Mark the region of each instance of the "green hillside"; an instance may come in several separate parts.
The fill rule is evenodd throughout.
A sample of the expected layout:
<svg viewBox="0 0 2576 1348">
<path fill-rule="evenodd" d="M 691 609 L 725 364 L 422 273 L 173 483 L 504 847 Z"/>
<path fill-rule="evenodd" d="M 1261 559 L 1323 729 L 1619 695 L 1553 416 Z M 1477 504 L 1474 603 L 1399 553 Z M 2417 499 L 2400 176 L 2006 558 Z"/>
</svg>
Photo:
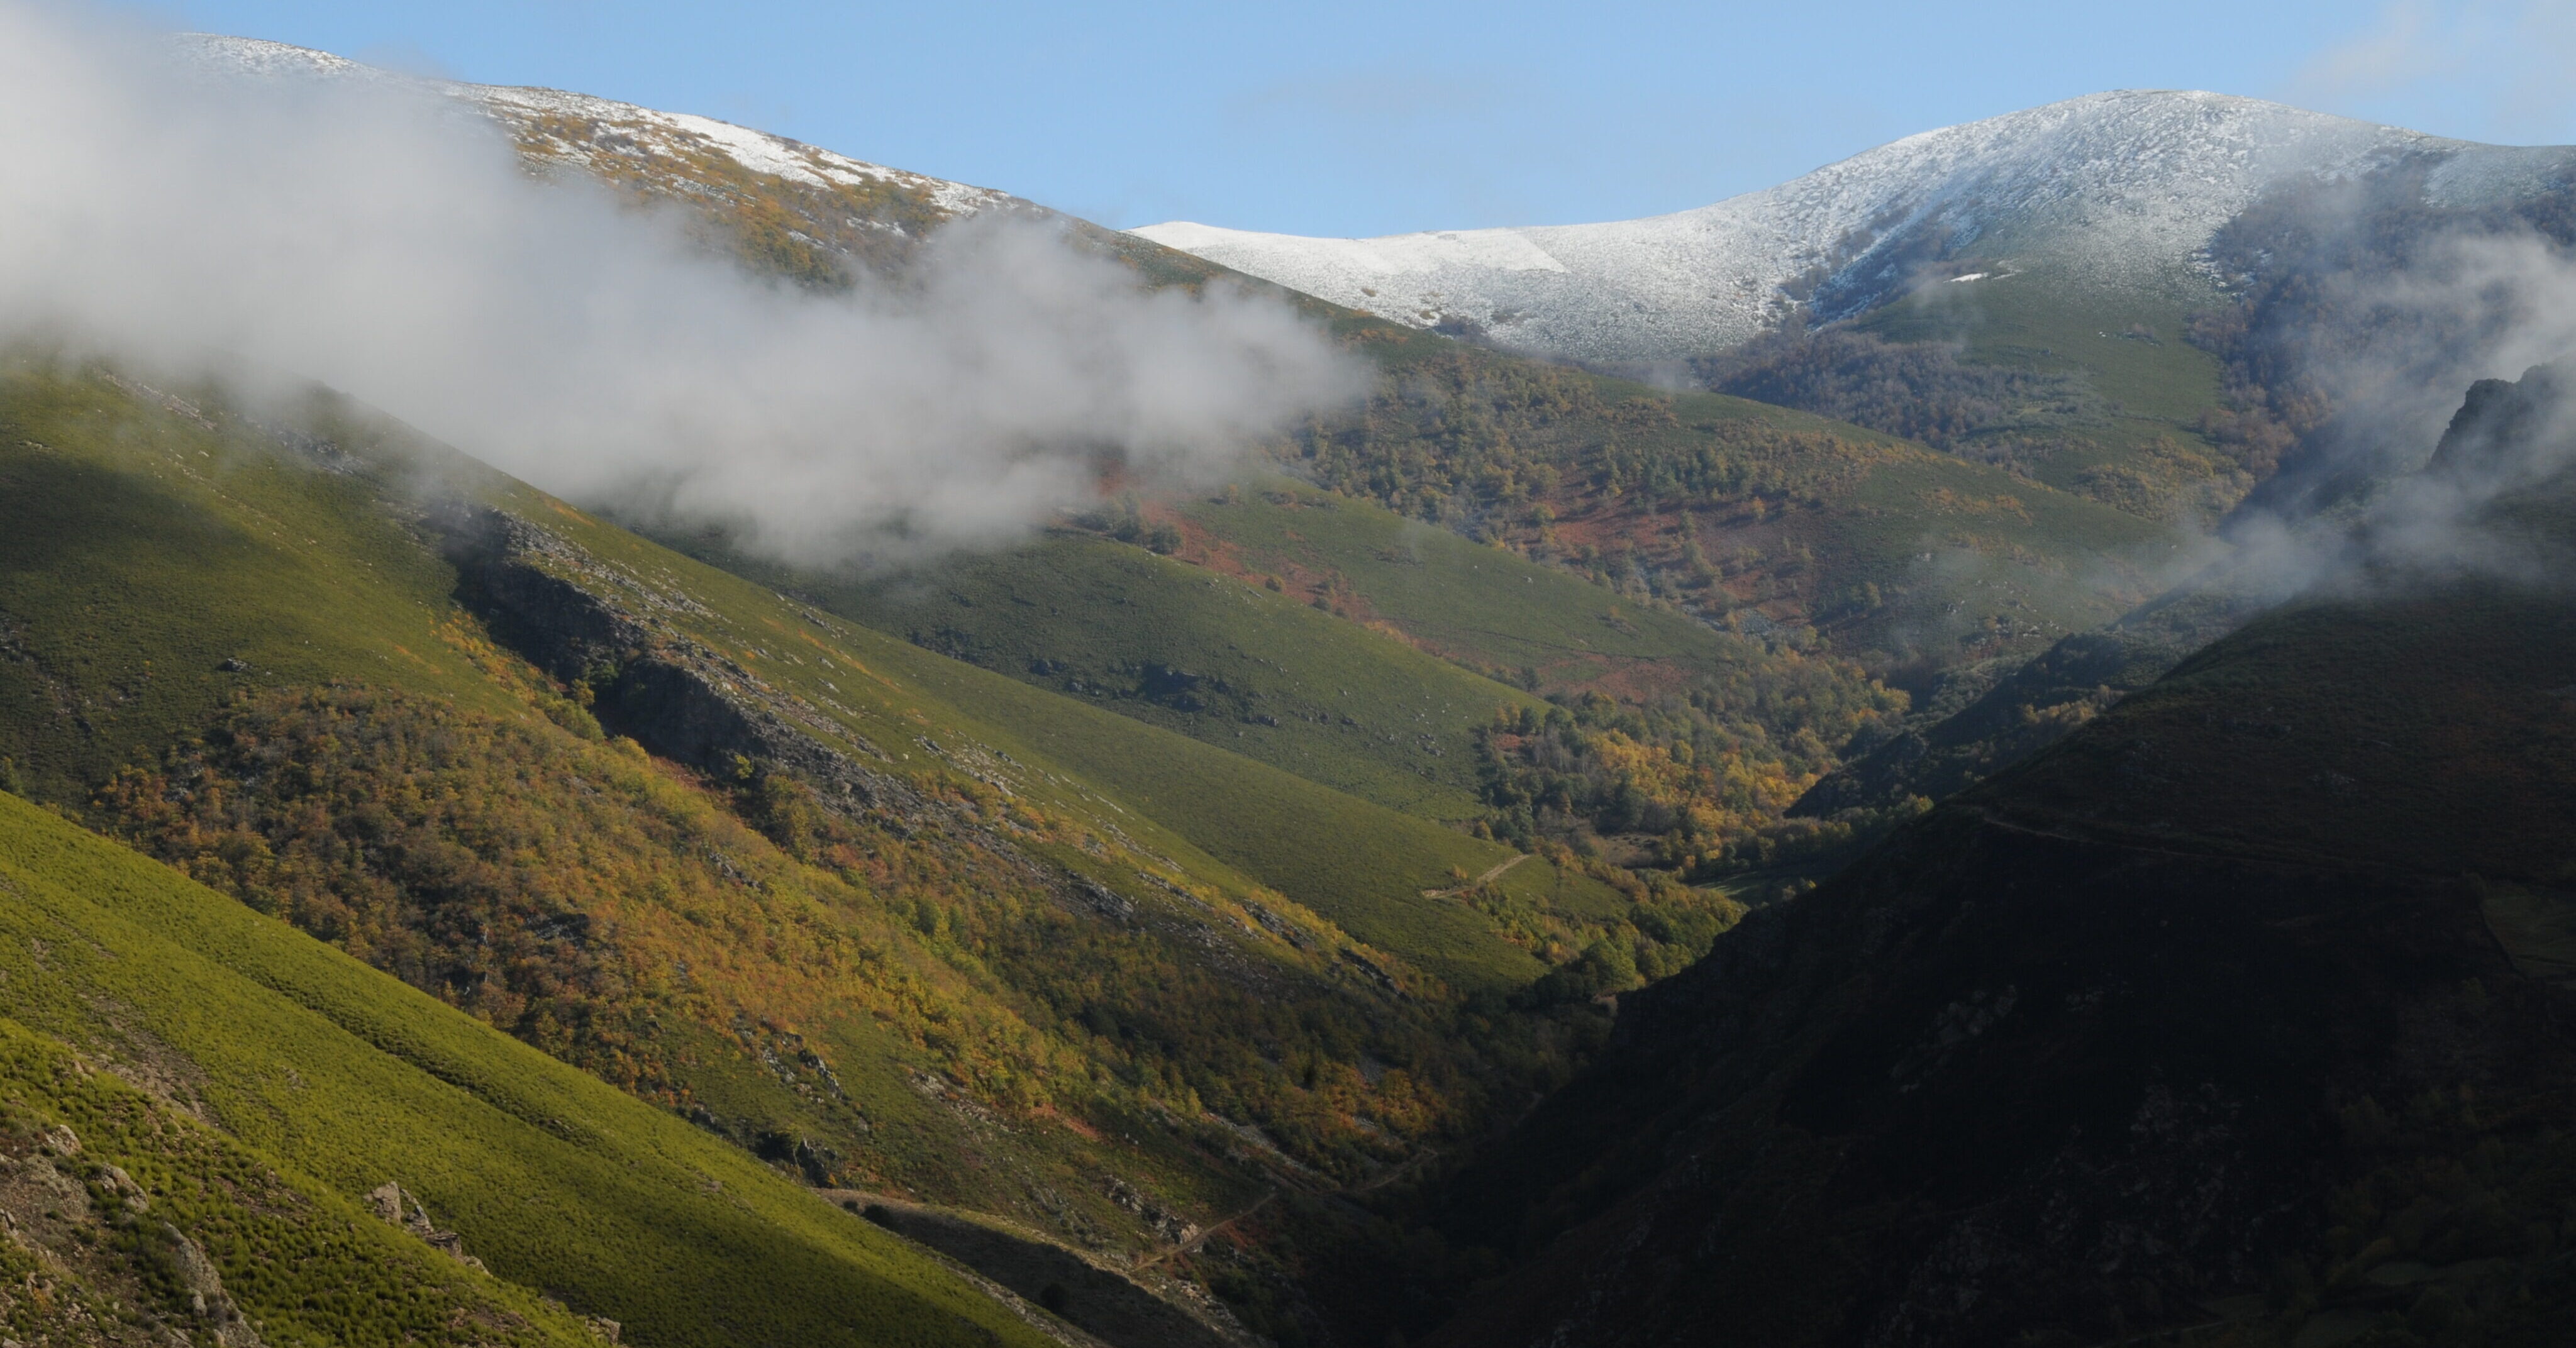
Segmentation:
<svg viewBox="0 0 2576 1348">
<path fill-rule="evenodd" d="M 1540 968 L 1462 905 L 1424 898 L 1423 889 L 1454 885 L 1453 868 L 1473 876 L 1513 858 L 1510 850 L 1302 780 L 1223 750 L 1002 677 L 868 628 L 815 615 L 744 578 L 693 563 L 605 524 L 570 516 L 558 522 L 565 535 L 614 562 L 674 569 L 716 618 L 678 617 L 680 628 L 716 644 L 780 687 L 799 690 L 848 717 L 882 745 L 921 740 L 924 728 L 962 738 L 951 747 L 922 750 L 954 761 L 952 747 L 999 754 L 976 768 L 1025 797 L 1129 833 L 1152 854 L 1199 860 L 1192 872 L 1224 880 L 1247 875 L 1389 953 L 1471 988 L 1504 988 L 1537 976 Z M 1385 653 L 1408 661 L 1394 677 L 1352 659 L 1348 671 L 1370 678 L 1373 693 L 1400 698 L 1406 671 L 1508 699 L 1509 692 L 1397 647 Z M 759 645 L 793 633 L 801 644 L 823 636 L 863 678 L 836 683 L 825 664 Z M 1585 913 L 1625 901 L 1593 881 L 1566 881 Z M 1549 893 L 1559 886 L 1546 865 L 1511 883 Z M 1268 613 L 1301 624 L 1319 619 L 1274 603 Z"/>
<path fill-rule="evenodd" d="M 2103 621 L 2137 599 L 2180 537 L 2168 527 L 1982 464 L 1843 423 L 1729 396 L 1677 393 L 1481 352 L 1432 336 L 1345 319 L 1338 329 L 1384 368 L 1380 391 L 1356 420 L 1318 423 L 1285 452 L 1288 461 L 1322 485 L 1582 573 L 1634 600 L 1662 599 L 1717 621 L 1737 613 L 1757 634 L 1814 627 L 1841 649 L 1880 670 L 1943 670 L 2002 654 L 2031 654 L 2059 634 Z"/>
<path fill-rule="evenodd" d="M 1045 1342 L 1015 1317 L 917 1253 L 796 1187 L 750 1157 L 276 922 L 11 797 L 0 797 L 0 929 L 1 1001 L 13 1022 L 68 1039 L 162 1097 L 164 1110 L 212 1119 L 229 1138 L 172 1146 L 134 1093 L 67 1082 L 39 1094 L 36 1105 L 76 1117 L 106 1157 L 124 1157 L 173 1219 L 187 1219 L 240 1305 L 275 1343 L 402 1342 L 439 1298 L 506 1311 L 528 1321 L 521 1341 L 579 1341 L 533 1300 L 542 1291 L 581 1313 L 617 1319 L 635 1344 Z M 415 1192 L 505 1286 L 479 1278 L 359 1216 L 356 1198 L 390 1179 Z M 327 1220 L 280 1232 L 225 1210 L 264 1166 Z M 24 1074 L 48 1052 L 15 1028 L 2 1041 L 11 1071 Z"/>
<path fill-rule="evenodd" d="M 2001 466 L 2024 478 L 2150 519 L 2212 520 L 2234 506 L 2273 466 L 2281 445 L 2251 443 L 2230 407 L 2240 400 L 2225 386 L 2219 357 L 2205 347 L 2210 319 L 2229 301 L 2206 277 L 2183 269 L 2129 283 L 2109 283 L 2038 251 L 2017 254 L 2010 239 L 1990 237 L 1925 270 L 1919 283 L 1864 312 L 1809 330 L 1772 333 L 1693 364 L 1708 386 L 1914 438 L 1961 459 Z"/>
<path fill-rule="evenodd" d="M 1668 603 L 1643 602 L 1351 497 L 1277 481 L 1199 501 L 1112 514 L 1101 536 L 1061 530 L 1026 546 L 883 575 L 791 569 L 738 554 L 710 535 L 679 542 L 711 562 L 921 645 L 1415 814 L 1471 818 L 1475 831 L 1649 866 L 1628 885 L 1672 884 L 1651 868 L 1732 845 L 1778 822 L 1778 810 L 1836 763 L 1839 746 L 1898 702 L 1849 662 L 1711 626 Z M 1194 810 L 1193 839 L 1363 935 L 1383 930 L 1330 894 L 1335 885 L 1410 894 L 1498 865 L 1454 837 L 1407 844 L 1400 862 L 1333 863 L 1291 840 L 1311 830 L 1272 809 L 1286 871 L 1225 839 L 1231 806 L 1138 784 L 1168 822 Z M 1566 909 L 1584 885 L 1560 857 L 1505 873 L 1502 898 L 1565 914 L 1616 911 L 1606 892 Z M 1131 758 L 1083 759 L 1088 774 L 1109 781 Z M 1545 693 L 1555 708 L 1500 681 Z"/>
<path fill-rule="evenodd" d="M 1274 449 L 1279 465 L 1352 498 L 1595 577 L 1633 598 L 1664 597 L 1714 619 L 1741 608 L 1757 628 L 1815 626 L 1872 667 L 1942 669 L 2008 654 L 2028 658 L 2056 637 L 2106 620 L 2144 597 L 2173 535 L 2162 504 L 2138 507 L 2164 480 L 2139 485 L 2122 474 L 2213 475 L 2192 432 L 2173 429 L 2213 404 L 2216 362 L 2180 344 L 2183 316 L 2204 298 L 2187 287 L 2143 307 L 2126 295 L 2102 310 L 2062 303 L 2065 287 L 2005 278 L 1991 330 L 1943 309 L 1937 343 L 1957 342 L 1962 321 L 1984 334 L 1978 357 L 2075 369 L 2118 404 L 2107 418 L 2086 414 L 2084 435 L 2107 436 L 2111 450 L 2069 449 L 2064 463 L 2034 476 L 2008 472 L 1838 421 L 1740 398 L 1679 394 L 1486 349 L 1327 304 L 1134 237 L 1061 217 L 1078 243 L 1119 259 L 1149 285 L 1191 288 L 1230 282 L 1287 299 L 1378 369 L 1377 386 L 1360 411 L 1323 416 Z M 863 269 L 900 275 L 909 249 L 885 245 L 936 224 L 910 196 L 860 202 L 715 158 L 654 159 L 650 173 L 567 151 L 600 128 L 565 124 L 519 128 L 522 152 L 541 164 L 581 163 L 637 195 L 687 204 L 754 266 L 827 289 Z M 2076 442 L 2049 426 L 2037 440 Z"/>
<path fill-rule="evenodd" d="M 389 681 L 487 712 L 525 713 L 480 673 L 456 626 L 452 572 L 399 521 L 406 507 L 382 482 L 290 461 L 264 428 L 223 436 L 192 402 L 122 389 L 104 375 L 66 380 L 23 353 L 0 368 L 0 519 L 0 758 L 14 762 L 18 788 L 47 799 L 78 799 L 122 762 L 155 759 L 174 734 L 202 723 L 239 691 L 356 677 Z M 360 446 L 383 437 L 341 425 L 328 405 L 313 408 L 317 428 Z"/>
<path fill-rule="evenodd" d="M 1470 819 L 1481 812 L 1473 731 L 1499 708 L 1536 705 L 1530 694 L 1479 677 L 1391 636 L 1341 621 L 1292 598 L 1103 538 L 1060 534 L 1007 552 L 960 556 L 929 568 L 873 577 L 800 574 L 714 551 L 708 559 L 807 596 L 823 608 L 933 650 L 1228 749 L 1380 805 L 1437 820 Z"/>
<path fill-rule="evenodd" d="M 1138 728 L 1110 712 L 1079 706 L 970 667 L 922 659 L 909 671 L 925 688 L 972 702 L 1006 744 L 1015 743 L 1117 794 L 1117 799 L 1232 866 L 1255 876 L 1379 950 L 1397 953 L 1468 991 L 1501 992 L 1535 979 L 1544 969 L 1526 951 L 1502 938 L 1491 920 L 1462 899 L 1427 895 L 1518 860 L 1509 848 L 1325 790 L 1287 772 L 1249 763 L 1174 733 Z M 1619 922 L 1630 909 L 1628 897 L 1599 881 L 1540 860 L 1514 866 L 1495 881 L 1498 891 L 1585 923 Z M 905 657 L 890 652 L 883 658 L 898 668 Z"/>
<path fill-rule="evenodd" d="M 1558 853 L 1535 859 L 1187 737 L 939 655 L 657 547 L 346 406 L 251 416 L 209 389 L 176 394 L 109 373 L 18 361 L 0 383 L 0 771 L 20 789 L 753 1156 L 772 1173 L 999 1213 L 1112 1261 L 1167 1251 L 1179 1226 L 1240 1208 L 1278 1173 L 1325 1185 L 1363 1181 L 1464 1134 L 1566 1072 L 1602 1017 L 1588 999 L 1695 958 L 1736 910 L 1724 899 Z M 1291 622 L 1331 622 L 1443 679 L 1514 696 L 1394 641 L 1261 595 Z"/>
<path fill-rule="evenodd" d="M 1552 689 L 1597 688 L 1637 696 L 1684 682 L 1695 673 L 1758 662 L 1771 654 L 1760 645 L 1665 605 L 1636 603 L 1568 572 L 1400 515 L 1370 502 L 1277 480 L 1216 498 L 1175 503 L 1184 538 L 1178 555 L 1214 569 L 1253 579 L 1279 575 L 1287 592 L 1355 621 L 1393 629 L 1426 649 L 1500 680 Z"/>
</svg>

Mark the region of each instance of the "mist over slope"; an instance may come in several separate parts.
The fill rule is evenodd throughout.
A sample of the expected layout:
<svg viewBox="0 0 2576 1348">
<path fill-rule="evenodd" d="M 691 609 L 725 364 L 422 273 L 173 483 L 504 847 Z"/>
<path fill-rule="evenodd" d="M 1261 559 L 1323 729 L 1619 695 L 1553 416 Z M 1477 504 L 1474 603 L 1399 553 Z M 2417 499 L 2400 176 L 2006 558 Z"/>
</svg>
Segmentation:
<svg viewBox="0 0 2576 1348">
<path fill-rule="evenodd" d="M 1059 507 L 1091 500 L 1103 473 L 1196 480 L 1224 470 L 1251 439 L 1356 391 L 1341 357 L 1286 306 L 1230 289 L 1148 291 L 1116 263 L 1063 246 L 1060 227 L 996 211 L 921 246 L 901 286 L 854 274 L 829 289 L 758 276 L 697 242 L 680 214 L 639 208 L 578 173 L 532 179 L 501 123 L 468 115 L 435 86 L 390 78 L 276 79 L 279 67 L 328 73 L 341 67 L 260 47 L 187 45 L 16 4 L 0 8 L 0 170 L 14 186 L 0 206 L 0 304 L 10 316 L 4 334 L 188 371 L 281 372 L 328 381 L 549 488 L 735 528 L 761 552 L 807 558 L 1007 539 Z M 998 198 L 854 166 L 709 122 L 662 117 L 653 132 L 698 154 L 716 142 L 840 189 L 910 193 L 927 223 Z M 527 91 L 484 91 L 539 135 L 571 100 Z"/>
<path fill-rule="evenodd" d="M 1141 236 L 1400 323 L 1477 332 L 1504 348 L 1606 365 L 1675 362 L 1730 347 L 1796 314 L 1838 319 L 1904 291 L 1932 264 L 1969 256 L 2051 268 L 2091 287 L 2162 290 L 2190 279 L 2194 260 L 2218 229 L 2274 184 L 2299 176 L 2346 176 L 2409 154 L 2439 160 L 2426 191 L 2442 203 L 2478 202 L 2521 191 L 2568 164 L 2576 151 L 2484 146 L 2208 92 L 2112 91 L 1908 137 L 1774 187 L 1672 215 L 1588 225 L 1428 232 L 1362 240 L 1305 238 L 1174 222 L 1135 230 Z M 1942 280 L 1968 286 L 1985 277 L 1961 265 Z"/>
</svg>

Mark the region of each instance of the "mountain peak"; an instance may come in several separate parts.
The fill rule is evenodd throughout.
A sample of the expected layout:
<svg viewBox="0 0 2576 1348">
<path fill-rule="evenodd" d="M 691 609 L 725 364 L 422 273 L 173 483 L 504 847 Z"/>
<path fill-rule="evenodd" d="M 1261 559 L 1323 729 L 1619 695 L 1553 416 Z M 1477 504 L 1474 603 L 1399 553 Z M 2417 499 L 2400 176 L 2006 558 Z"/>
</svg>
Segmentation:
<svg viewBox="0 0 2576 1348">
<path fill-rule="evenodd" d="M 1775 186 L 1670 215 L 1585 225 L 1427 232 L 1368 239 L 1312 239 L 1176 222 L 1134 230 L 1141 237 L 1402 323 L 1481 333 L 1505 347 L 1578 360 L 1621 363 L 1672 361 L 1729 347 L 1803 309 L 1826 318 L 1856 311 L 1911 286 L 1924 262 L 1962 255 L 2045 264 L 2075 282 L 2121 289 L 2165 285 L 2188 275 L 2215 230 L 2272 185 L 2297 175 L 2342 176 L 2414 154 L 2444 158 L 2432 190 L 2482 194 L 2570 153 L 2477 145 L 2254 99 L 2202 91 L 2116 90 L 1911 135 Z"/>
<path fill-rule="evenodd" d="M 184 34 L 179 37 L 183 52 L 211 68 L 265 78 L 317 77 L 395 82 L 455 99 L 479 109 L 540 157 L 598 172 L 621 158 L 629 168 L 686 175 L 688 159 L 713 153 L 748 171 L 822 189 L 889 186 L 924 199 L 939 216 L 954 218 L 1016 201 L 1007 194 L 858 160 L 769 133 L 694 114 L 665 112 L 594 96 L 538 87 L 488 85 L 416 77 L 373 67 L 325 52 L 266 40 L 208 34 Z"/>
</svg>

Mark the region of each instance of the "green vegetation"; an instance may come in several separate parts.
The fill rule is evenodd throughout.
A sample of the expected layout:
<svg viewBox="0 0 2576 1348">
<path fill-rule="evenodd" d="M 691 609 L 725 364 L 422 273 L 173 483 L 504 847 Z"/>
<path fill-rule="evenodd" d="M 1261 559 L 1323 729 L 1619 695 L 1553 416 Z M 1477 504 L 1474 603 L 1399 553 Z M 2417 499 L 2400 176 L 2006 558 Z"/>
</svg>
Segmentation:
<svg viewBox="0 0 2576 1348">
<path fill-rule="evenodd" d="M 2176 537 L 2165 527 L 2010 474 L 1821 418 L 1720 395 L 1671 395 L 1605 378 L 1509 361 L 1422 336 L 1379 338 L 1356 329 L 1349 335 L 1388 366 L 1380 391 L 1356 422 L 1313 426 L 1285 453 L 1321 484 L 1575 570 L 1633 601 L 1660 600 L 1758 634 L 1810 642 L 1809 626 L 1867 666 L 1916 679 L 1977 660 L 2037 650 L 2056 635 L 2101 622 L 2128 604 Z"/>
<path fill-rule="evenodd" d="M 1100 538 L 1060 534 L 1010 552 L 962 556 L 925 568 L 876 578 L 796 573 L 702 546 L 705 555 L 730 569 L 796 592 L 833 612 L 931 649 L 1207 742 L 1380 805 L 1441 821 L 1470 819 L 1478 813 L 1472 729 L 1500 706 L 1528 706 L 1530 694 L 1478 677 L 1390 635 L 1343 622 L 1288 596 Z"/>
<path fill-rule="evenodd" d="M 1380 951 L 1398 952 L 1466 992 L 1504 992 L 1541 974 L 1543 968 L 1464 903 L 1425 892 L 1455 886 L 1515 859 L 1503 846 L 1325 790 L 1289 773 L 1253 764 L 1174 733 L 1136 727 L 1124 718 L 924 653 L 912 656 L 909 674 L 936 693 L 974 697 L 981 713 L 1036 755 L 1067 767 L 1219 859 L 1269 885 Z M 1512 892 L 1596 919 L 1625 909 L 1618 892 L 1576 872 L 1537 864 L 1515 867 L 1503 878 Z"/>
<path fill-rule="evenodd" d="M 2086 292 L 2019 273 L 1979 280 L 1974 291 L 1931 286 L 1843 327 L 1769 336 L 1695 367 L 1712 388 L 1836 417 L 1913 439 L 2148 518 L 2202 521 L 2224 514 L 2273 465 L 2237 439 L 2217 436 L 2215 394 L 2207 356 L 2183 342 L 2192 325 L 2169 303 L 2124 296 L 2097 308 L 2080 302 Z"/>
<path fill-rule="evenodd" d="M 1024 1326 L 919 1255 L 796 1188 L 751 1157 L 262 915 L 15 799 L 0 796 L 0 964 L 11 1018 L 116 1064 L 180 1108 L 217 1118 L 239 1147 L 204 1146 L 195 1167 L 246 1156 L 323 1186 L 315 1219 L 227 1230 L 221 1211 L 243 1195 L 193 1194 L 177 1172 L 150 1163 L 131 1170 L 179 1214 L 205 1213 L 205 1250 L 253 1316 L 321 1335 L 404 1319 L 368 1309 L 380 1291 L 416 1305 L 431 1264 L 382 1257 L 387 1242 L 360 1233 L 354 1197 L 393 1179 L 415 1192 L 501 1280 L 554 1294 L 581 1313 L 617 1318 L 640 1344 L 1033 1342 Z M 143 1120 L 133 1096 L 97 1089 L 86 1105 L 57 1092 L 45 1107 L 81 1110 L 113 1157 Z M 527 1307 L 526 1296 L 451 1276 L 499 1308 Z M 335 1288 L 319 1280 L 373 1256 L 386 1268 Z M 230 1184 L 257 1181 L 236 1166 Z"/>
<path fill-rule="evenodd" d="M 1419 647 L 1512 686 L 1559 691 L 1597 690 L 1633 695 L 1683 682 L 1694 672 L 1759 664 L 1772 654 L 1763 644 L 1714 627 L 1671 604 L 1641 603 L 1574 573 L 1403 515 L 1371 502 L 1276 478 L 1210 499 L 1174 503 L 1183 539 L 1177 557 L 1264 587 L 1275 576 L 1288 597 L 1368 627 L 1399 634 Z"/>
<path fill-rule="evenodd" d="M 482 677 L 457 639 L 452 572 L 400 520 L 409 508 L 383 482 L 295 462 L 259 426 L 223 435 L 194 403 L 124 390 L 102 374 L 72 380 L 23 355 L 0 366 L 0 690 L 0 757 L 13 761 L 20 790 L 48 799 L 77 800 L 128 758 L 152 759 L 181 728 L 201 724 L 241 689 L 317 683 L 344 676 L 383 678 L 493 712 L 525 712 Z M 381 444 L 384 434 L 349 423 L 327 404 L 313 409 L 320 431 L 357 453 Z"/>
<path fill-rule="evenodd" d="M 288 429 L 253 420 L 202 389 L 188 398 L 27 361 L 0 383 L 1 515 L 5 771 L 30 793 L 665 1111 L 767 1175 L 871 1187 L 999 1213 L 1114 1259 L 1168 1242 L 1133 1203 L 1199 1218 L 1240 1207 L 1277 1167 L 1322 1183 L 1360 1181 L 1461 1136 L 1567 1073 L 1607 1021 L 1588 999 L 1695 959 L 1737 911 L 1729 901 L 1564 853 L 1515 865 L 1512 850 L 852 624 L 657 547 L 344 408 Z M 559 678 L 495 637 L 491 600 L 450 561 L 456 508 L 395 489 L 428 476 L 550 530 L 547 572 L 609 610 L 650 614 L 649 648 Z M 682 747 L 620 684 L 619 663 L 747 689 L 877 783 L 857 809 L 769 759 L 652 756 L 636 740 Z M 1265 592 L 1292 634 L 1318 622 L 1478 695 L 1476 722 L 1527 696 Z M 449 1191 L 400 1175 L 482 1248 Z M 1280 1149 L 1248 1152 L 1239 1125 Z"/>
<path fill-rule="evenodd" d="M 35 1347 L 162 1342 L 170 1331 L 225 1334 L 245 1319 L 273 1345 L 589 1345 L 599 1338 L 559 1305 L 483 1273 L 317 1183 L 292 1181 L 244 1145 L 14 1021 L 0 1021 L 0 1203 L 12 1213 L 10 1233 L 0 1237 L 0 1329 Z"/>
</svg>

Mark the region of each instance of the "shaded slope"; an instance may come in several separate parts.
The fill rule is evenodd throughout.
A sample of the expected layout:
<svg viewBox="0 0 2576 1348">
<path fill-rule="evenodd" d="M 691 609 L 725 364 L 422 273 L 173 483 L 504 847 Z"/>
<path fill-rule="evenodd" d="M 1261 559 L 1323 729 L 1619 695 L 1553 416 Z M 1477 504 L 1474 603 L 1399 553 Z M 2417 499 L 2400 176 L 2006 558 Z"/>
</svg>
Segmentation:
<svg viewBox="0 0 2576 1348">
<path fill-rule="evenodd" d="M 1969 700 L 1918 708 L 1911 727 L 1824 777 L 1796 804 L 1791 813 L 1818 816 L 1854 808 L 1884 808 L 1911 796 L 1944 798 L 2054 742 L 2118 699 L 2143 688 L 2277 599 L 2276 543 L 2214 565 L 2184 585 L 2098 630 L 2071 635 Z M 2354 470 L 2344 475 L 2332 504 L 2294 525 L 2297 548 L 2313 558 L 2335 555 L 2340 533 L 2406 525 L 2376 523 L 2379 516 L 2408 507 L 2408 491 L 2432 479 L 2463 483 L 2470 492 L 2491 492 L 2547 462 L 2564 397 L 2561 372 L 2545 365 L 2526 372 L 2522 381 L 2483 380 L 2472 386 L 2422 464 L 2428 477 L 2414 480 L 2399 472 Z M 2515 547 L 2545 558 L 2558 551 L 2557 503 L 2551 490 L 2511 497 L 2490 522 Z M 1964 678 L 1951 685 L 1963 694 L 1977 690 Z"/>
<path fill-rule="evenodd" d="M 2075 730 L 2117 700 L 2145 686 L 2249 616 L 2259 604 L 2206 591 L 2182 591 L 2159 600 L 2099 629 L 2070 635 L 1980 692 L 1966 679 L 1958 691 L 1978 694 L 1963 706 L 1932 705 L 1913 725 L 1819 780 L 1790 810 L 1795 815 L 1829 816 L 1851 809 L 1885 809 L 1915 798 L 1938 801 L 1978 783 Z"/>
<path fill-rule="evenodd" d="M 1696 969 L 1629 1002 L 1606 1060 L 1446 1190 L 1453 1235 L 1507 1232 L 1528 1260 L 1506 1293 L 1461 1313 L 1439 1342 L 1968 1344 L 2016 1338 L 2080 1343 L 2243 1315 L 2248 1342 L 2310 1322 L 2479 1324 L 2479 1342 L 2541 1342 L 2576 1302 L 2555 1261 L 2555 1207 L 2575 1196 L 2562 1121 L 2576 1101 L 2576 1056 L 2547 960 L 2576 870 L 2576 749 L 2561 672 L 2576 665 L 2576 612 L 2562 596 L 2476 582 L 2432 585 L 2397 599 L 2299 605 L 2227 638 L 2028 764 L 1908 828 L 1808 899 L 1754 915 Z"/>
</svg>

